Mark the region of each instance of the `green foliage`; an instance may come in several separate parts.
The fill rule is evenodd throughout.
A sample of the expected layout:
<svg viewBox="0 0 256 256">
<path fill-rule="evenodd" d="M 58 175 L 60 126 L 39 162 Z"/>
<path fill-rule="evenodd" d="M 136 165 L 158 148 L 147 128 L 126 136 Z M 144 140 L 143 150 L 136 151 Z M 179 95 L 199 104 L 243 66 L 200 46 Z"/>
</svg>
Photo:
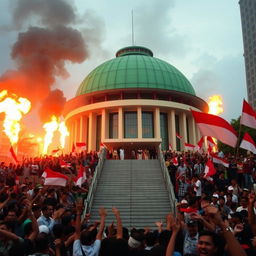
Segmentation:
<svg viewBox="0 0 256 256">
<path fill-rule="evenodd" d="M 247 132 L 252 138 L 255 142 L 256 140 L 256 129 L 254 129 L 247 127 L 243 125 L 240 126 L 240 117 L 236 118 L 238 119 L 232 119 L 230 123 L 233 127 L 237 133 L 239 137 L 238 138 L 237 148 L 233 148 L 227 145 L 222 143 L 223 142 L 218 141 L 218 147 L 219 151 L 222 151 L 225 155 L 229 154 L 236 155 L 244 155 L 244 157 L 247 153 L 247 151 L 241 148 L 239 148 L 241 143 L 242 138 L 243 138 L 245 133 Z"/>
</svg>

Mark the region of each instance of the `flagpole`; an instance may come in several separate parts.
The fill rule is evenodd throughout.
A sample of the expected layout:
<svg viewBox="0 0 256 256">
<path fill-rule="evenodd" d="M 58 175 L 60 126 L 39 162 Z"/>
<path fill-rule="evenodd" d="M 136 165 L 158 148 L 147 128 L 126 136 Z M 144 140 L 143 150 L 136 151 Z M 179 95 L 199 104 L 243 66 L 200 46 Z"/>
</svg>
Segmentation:
<svg viewBox="0 0 256 256">
<path fill-rule="evenodd" d="M 239 146 L 239 141 L 241 133 L 241 123 L 239 119 L 240 124 L 239 125 L 239 130 L 237 142 L 235 156 L 236 160 L 238 156 Z"/>
</svg>

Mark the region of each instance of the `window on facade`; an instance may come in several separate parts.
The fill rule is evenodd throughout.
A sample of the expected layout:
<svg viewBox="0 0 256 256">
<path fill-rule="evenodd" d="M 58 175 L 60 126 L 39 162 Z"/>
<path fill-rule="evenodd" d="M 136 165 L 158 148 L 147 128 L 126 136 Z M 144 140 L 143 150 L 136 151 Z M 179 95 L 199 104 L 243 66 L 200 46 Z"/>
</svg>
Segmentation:
<svg viewBox="0 0 256 256">
<path fill-rule="evenodd" d="M 168 150 L 169 146 L 168 131 L 168 124 L 167 113 L 160 113 L 160 129 L 161 137 L 162 141 L 161 146 L 163 150 Z"/>
<path fill-rule="evenodd" d="M 110 113 L 109 116 L 109 138 L 118 138 L 118 113 Z"/>
<path fill-rule="evenodd" d="M 142 112 L 142 137 L 145 138 L 154 138 L 154 130 L 153 113 L 151 112 Z"/>
<path fill-rule="evenodd" d="M 125 112 L 124 115 L 124 132 L 125 138 L 136 138 L 138 137 L 138 133 L 137 116 L 137 112 Z"/>
</svg>

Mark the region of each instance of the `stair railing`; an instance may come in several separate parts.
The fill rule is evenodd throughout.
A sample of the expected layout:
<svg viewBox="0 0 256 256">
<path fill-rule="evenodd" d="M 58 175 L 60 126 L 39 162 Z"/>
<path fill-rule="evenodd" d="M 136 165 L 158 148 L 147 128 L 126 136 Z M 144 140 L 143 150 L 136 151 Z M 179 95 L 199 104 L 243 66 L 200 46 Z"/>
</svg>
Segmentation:
<svg viewBox="0 0 256 256">
<path fill-rule="evenodd" d="M 97 166 L 96 166 L 92 181 L 90 185 L 87 197 L 85 200 L 84 204 L 85 206 L 83 213 L 83 217 L 85 217 L 86 213 L 89 213 L 91 209 L 94 195 L 96 191 L 98 181 L 100 177 L 103 167 L 103 166 L 106 156 L 107 151 L 106 148 L 103 148 L 100 153 L 99 156 L 99 158 Z"/>
<path fill-rule="evenodd" d="M 164 157 L 161 148 L 161 144 L 158 149 L 158 157 L 160 164 L 163 176 L 168 193 L 168 195 L 171 207 L 171 211 L 175 216 L 176 214 L 176 210 L 177 200 L 174 193 L 173 185 L 171 181 L 169 173 L 165 163 Z"/>
</svg>

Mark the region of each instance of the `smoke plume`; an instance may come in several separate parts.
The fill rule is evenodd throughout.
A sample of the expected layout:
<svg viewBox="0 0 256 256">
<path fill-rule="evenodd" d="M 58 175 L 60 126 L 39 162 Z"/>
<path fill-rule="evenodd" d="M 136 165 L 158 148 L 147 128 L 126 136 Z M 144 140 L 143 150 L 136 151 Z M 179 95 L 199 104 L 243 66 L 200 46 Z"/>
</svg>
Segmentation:
<svg viewBox="0 0 256 256">
<path fill-rule="evenodd" d="M 7 70 L 0 78 L 0 90 L 5 89 L 21 96 L 26 97 L 32 102 L 32 106 L 39 104 L 41 105 L 39 112 L 43 122 L 53 114 L 60 115 L 64 106 L 66 100 L 61 90 L 53 90 L 52 88 L 57 77 L 67 78 L 69 75 L 65 67 L 65 62 L 79 63 L 83 62 L 88 56 L 87 48 L 81 33 L 70 26 L 76 22 L 76 14 L 72 6 L 66 0 L 17 0 L 13 15 L 13 24 L 19 29 L 26 25 L 25 23 L 31 19 L 41 27 L 31 26 L 24 32 L 19 33 L 17 40 L 13 46 L 11 56 L 16 64 L 16 70 Z"/>
</svg>

